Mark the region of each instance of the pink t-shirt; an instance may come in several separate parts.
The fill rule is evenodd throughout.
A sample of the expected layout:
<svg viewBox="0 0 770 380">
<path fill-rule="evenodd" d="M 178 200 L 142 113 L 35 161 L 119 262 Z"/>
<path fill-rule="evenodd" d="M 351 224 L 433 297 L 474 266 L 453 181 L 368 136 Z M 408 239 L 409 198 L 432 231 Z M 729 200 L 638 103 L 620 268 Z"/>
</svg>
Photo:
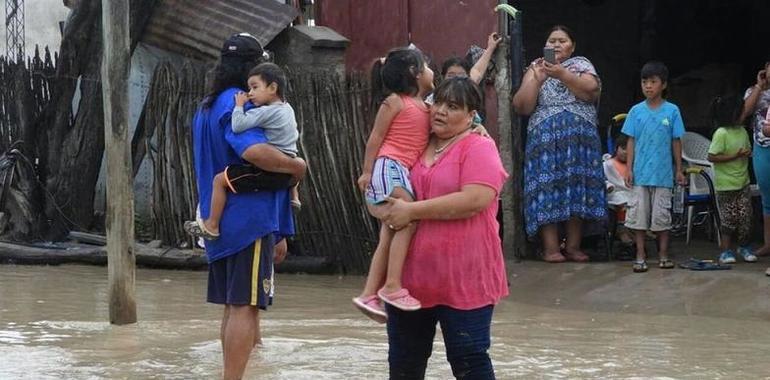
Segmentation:
<svg viewBox="0 0 770 380">
<path fill-rule="evenodd" d="M 429 139 L 430 127 L 429 123 L 430 117 L 430 113 L 428 107 L 422 102 L 418 102 L 408 96 L 399 96 L 403 103 L 403 107 L 400 112 L 396 115 L 391 124 L 378 152 L 377 157 L 388 157 L 399 162 L 409 170 L 424 151 Z"/>
<path fill-rule="evenodd" d="M 450 220 L 420 220 L 405 262 L 402 278 L 403 286 L 426 307 L 441 305 L 463 310 L 470 310 L 497 303 L 501 297 L 508 296 L 508 286 L 497 219 L 498 197 L 485 209 L 471 218 Z M 505 171 L 493 140 L 472 133 L 451 146 L 430 168 L 421 159 L 414 165 L 410 177 L 418 200 L 425 200 L 460 191 L 463 185 L 478 184 L 489 186 L 499 193 L 508 175 Z"/>
</svg>

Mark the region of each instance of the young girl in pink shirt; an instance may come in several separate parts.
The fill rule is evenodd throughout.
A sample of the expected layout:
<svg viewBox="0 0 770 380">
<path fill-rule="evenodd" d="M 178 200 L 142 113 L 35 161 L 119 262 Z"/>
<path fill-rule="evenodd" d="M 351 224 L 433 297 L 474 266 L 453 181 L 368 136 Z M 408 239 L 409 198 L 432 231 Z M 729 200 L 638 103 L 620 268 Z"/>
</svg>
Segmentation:
<svg viewBox="0 0 770 380">
<path fill-rule="evenodd" d="M 429 109 L 423 99 L 433 88 L 433 74 L 420 51 L 410 47 L 394 49 L 385 58 L 375 61 L 372 71 L 373 92 L 382 94 L 376 101 L 381 101 L 372 131 L 367 142 L 362 171 L 357 183 L 360 189 L 365 192 L 368 209 L 371 215 L 381 220 L 386 216 L 385 202 L 392 198 L 412 202 L 415 197 L 409 178 L 409 172 L 427 145 L 430 131 L 429 120 Z M 387 316 L 380 301 L 385 302 L 405 311 L 417 310 L 422 306 L 401 284 L 402 267 L 414 230 L 414 225 L 401 226 L 398 230 L 382 222 L 379 237 L 379 242 L 372 259 L 365 287 L 360 296 L 353 299 L 353 303 L 370 318 L 385 323 Z"/>
</svg>

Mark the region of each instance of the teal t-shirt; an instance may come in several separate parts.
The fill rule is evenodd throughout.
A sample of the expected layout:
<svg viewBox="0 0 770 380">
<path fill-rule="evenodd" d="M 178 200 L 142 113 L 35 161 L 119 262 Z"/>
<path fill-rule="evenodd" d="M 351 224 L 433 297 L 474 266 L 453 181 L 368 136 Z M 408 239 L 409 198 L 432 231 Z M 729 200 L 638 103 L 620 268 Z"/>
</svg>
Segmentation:
<svg viewBox="0 0 770 380">
<path fill-rule="evenodd" d="M 748 168 L 749 160 L 747 156 L 730 161 L 714 163 L 715 181 L 715 187 L 717 191 L 730 191 L 742 189 L 750 183 Z M 734 127 L 720 127 L 714 132 L 708 153 L 714 155 L 728 154 L 732 155 L 736 153 L 741 149 L 750 149 L 750 143 L 748 134 L 742 126 Z"/>
<path fill-rule="evenodd" d="M 635 139 L 633 167 L 634 185 L 643 186 L 673 188 L 674 180 L 674 168 L 672 150 L 672 140 L 681 138 L 685 131 L 683 121 L 679 110 L 677 106 L 666 101 L 654 110 L 649 107 L 646 101 L 642 101 L 631 108 L 627 116 L 622 129 L 622 133 Z"/>
</svg>

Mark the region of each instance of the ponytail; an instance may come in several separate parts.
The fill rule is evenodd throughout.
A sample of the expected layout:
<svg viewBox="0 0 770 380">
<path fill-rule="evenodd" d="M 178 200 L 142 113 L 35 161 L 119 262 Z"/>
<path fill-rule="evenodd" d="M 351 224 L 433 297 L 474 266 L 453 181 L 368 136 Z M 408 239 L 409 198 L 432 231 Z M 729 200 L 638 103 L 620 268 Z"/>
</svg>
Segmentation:
<svg viewBox="0 0 770 380">
<path fill-rule="evenodd" d="M 385 59 L 386 58 L 378 58 L 374 60 L 371 71 L 371 79 L 370 77 L 373 109 L 376 109 L 379 105 L 391 92 L 386 87 L 383 82 L 382 75 Z"/>
<path fill-rule="evenodd" d="M 377 106 L 388 96 L 392 93 L 411 95 L 416 94 L 419 90 L 419 86 L 417 82 L 417 75 L 423 72 L 426 61 L 422 53 L 418 50 L 413 48 L 404 47 L 394 49 L 389 52 L 386 58 L 379 58 L 373 63 L 371 75 L 372 95 L 373 104 Z"/>
</svg>

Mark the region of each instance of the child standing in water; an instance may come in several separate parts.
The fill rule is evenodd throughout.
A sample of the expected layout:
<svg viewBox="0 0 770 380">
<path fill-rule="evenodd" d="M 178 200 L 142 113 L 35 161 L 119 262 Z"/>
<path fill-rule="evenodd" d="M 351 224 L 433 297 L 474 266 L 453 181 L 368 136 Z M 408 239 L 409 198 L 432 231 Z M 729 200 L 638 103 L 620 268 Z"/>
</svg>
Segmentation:
<svg viewBox="0 0 770 380">
<path fill-rule="evenodd" d="M 712 103 L 712 115 L 714 126 L 719 128 L 714 132 L 708 155 L 708 160 L 714 163 L 715 184 L 721 221 L 721 253 L 719 257 L 719 263 L 730 264 L 736 262 L 736 252 L 746 262 L 756 262 L 757 258 L 749 246 L 749 241 L 752 224 L 752 211 L 748 162 L 752 152 L 749 137 L 745 128 L 738 121 L 742 107 L 742 101 L 737 97 L 717 97 Z"/>
<path fill-rule="evenodd" d="M 268 142 L 282 152 L 293 158 L 297 157 L 298 152 L 296 143 L 299 136 L 293 108 L 284 100 L 287 81 L 285 74 L 280 67 L 272 63 L 263 63 L 250 70 L 247 84 L 249 88 L 249 93 L 240 92 L 236 95 L 235 106 L 231 115 L 233 133 L 241 133 L 249 129 L 258 127 L 264 129 Z M 287 188 L 292 179 L 288 174 L 266 172 L 251 164 L 245 163 L 240 165 L 231 165 L 214 177 L 209 218 L 204 220 L 189 221 L 185 223 L 185 230 L 190 234 L 212 240 L 219 238 L 219 224 L 225 207 L 228 190 L 234 193 L 249 192 L 261 190 L 281 190 Z M 292 206 L 299 210 L 301 204 L 298 197 L 297 185 L 292 186 L 291 200 Z M 244 111 L 244 107 L 249 100 L 257 107 Z"/>
<path fill-rule="evenodd" d="M 626 146 L 628 172 L 626 176 L 626 185 L 634 192 L 628 204 L 625 226 L 634 231 L 636 246 L 636 259 L 633 264 L 633 271 L 639 273 L 648 271 L 645 243 L 646 231 L 651 231 L 657 235 L 659 251 L 659 267 L 663 269 L 674 269 L 674 262 L 668 257 L 669 239 L 669 231 L 671 227 L 671 203 L 674 181 L 682 185 L 686 183 L 682 168 L 682 147 L 680 139 L 685 131 L 681 114 L 678 107 L 663 97 L 668 81 L 668 69 L 663 63 L 654 61 L 645 64 L 641 71 L 641 88 L 646 99 L 630 109 L 621 132 L 629 137 Z"/>
<path fill-rule="evenodd" d="M 362 172 L 357 182 L 360 189 L 365 192 L 369 213 L 381 220 L 386 216 L 384 204 L 390 197 L 411 201 L 415 200 L 408 172 L 423 152 L 428 142 L 430 130 L 429 109 L 422 99 L 433 90 L 433 74 L 420 51 L 412 48 L 400 48 L 390 51 L 386 58 L 375 61 L 372 71 L 372 83 L 374 93 L 380 92 L 382 101 L 375 119 L 373 129 L 367 142 Z M 365 287 L 360 296 L 353 299 L 353 303 L 366 315 L 379 322 L 385 322 L 387 316 L 381 302 L 386 302 L 402 310 L 418 310 L 421 306 L 418 300 L 409 295 L 409 291 L 401 287 L 401 275 L 403 265 L 415 226 L 390 226 L 383 224 L 380 229 L 379 242 L 372 259 Z M 387 277 L 382 288 L 383 277 Z"/>
</svg>

